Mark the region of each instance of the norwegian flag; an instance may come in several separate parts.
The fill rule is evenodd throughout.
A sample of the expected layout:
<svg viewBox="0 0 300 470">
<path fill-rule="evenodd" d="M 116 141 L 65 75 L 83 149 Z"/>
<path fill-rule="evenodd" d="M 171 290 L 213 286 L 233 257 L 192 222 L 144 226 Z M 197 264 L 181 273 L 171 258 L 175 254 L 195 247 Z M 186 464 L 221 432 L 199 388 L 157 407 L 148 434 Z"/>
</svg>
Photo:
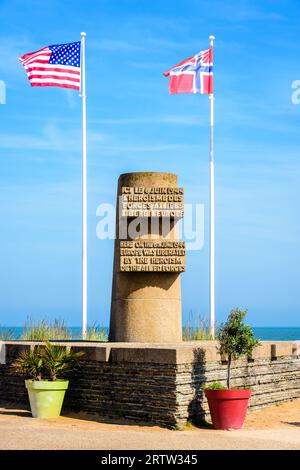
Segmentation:
<svg viewBox="0 0 300 470">
<path fill-rule="evenodd" d="M 186 93 L 201 94 L 209 94 L 213 93 L 213 49 L 212 47 L 195 55 L 183 61 L 172 67 L 162 75 L 169 77 L 169 88 L 170 94 Z"/>
</svg>

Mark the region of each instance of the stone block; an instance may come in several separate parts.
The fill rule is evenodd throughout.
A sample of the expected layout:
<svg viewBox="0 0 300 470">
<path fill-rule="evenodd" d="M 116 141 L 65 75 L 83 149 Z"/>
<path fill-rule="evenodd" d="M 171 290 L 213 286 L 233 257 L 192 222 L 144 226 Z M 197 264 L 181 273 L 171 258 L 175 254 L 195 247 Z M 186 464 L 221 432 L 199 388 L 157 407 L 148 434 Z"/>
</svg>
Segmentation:
<svg viewBox="0 0 300 470">
<path fill-rule="evenodd" d="M 4 342 L 2 341 L 0 341 L 0 364 L 5 364 L 6 360 L 6 347 Z"/>
<path fill-rule="evenodd" d="M 262 359 L 271 359 L 271 344 L 267 343 L 263 343 L 254 348 L 254 349 L 252 352 L 251 359 L 255 361 Z"/>
<path fill-rule="evenodd" d="M 116 362 L 149 363 L 165 364 L 176 365 L 177 361 L 177 353 L 176 348 L 163 348 L 155 347 L 151 348 L 143 347 L 145 348 L 135 347 L 136 348 L 128 347 L 129 348 L 124 347 L 120 348 L 114 346 L 111 350 L 111 358 L 112 362 Z"/>
<path fill-rule="evenodd" d="M 196 362 L 219 362 L 221 361 L 221 357 L 220 353 L 216 344 L 211 344 L 213 345 L 206 345 L 203 347 L 199 347 L 195 350 L 194 351 L 194 357 Z"/>
<path fill-rule="evenodd" d="M 294 358 L 299 358 L 300 356 L 300 341 L 299 341 L 292 343 L 292 354 Z"/>
<path fill-rule="evenodd" d="M 110 347 L 108 346 L 83 346 L 85 347 L 79 346 L 75 346 L 71 345 L 71 350 L 75 352 L 82 352 L 85 354 L 79 359 L 84 361 L 101 362 L 106 362 L 109 360 L 110 352 Z"/>
<path fill-rule="evenodd" d="M 293 344 L 292 342 L 284 341 L 279 341 L 271 344 L 271 358 L 273 359 L 277 359 L 278 357 L 282 357 L 286 356 L 291 357 L 293 353 Z"/>
<path fill-rule="evenodd" d="M 221 355 L 219 350 L 217 347 L 211 346 L 213 347 L 207 348 L 205 349 L 205 353 L 204 360 L 208 362 L 222 361 L 221 360 Z"/>
</svg>

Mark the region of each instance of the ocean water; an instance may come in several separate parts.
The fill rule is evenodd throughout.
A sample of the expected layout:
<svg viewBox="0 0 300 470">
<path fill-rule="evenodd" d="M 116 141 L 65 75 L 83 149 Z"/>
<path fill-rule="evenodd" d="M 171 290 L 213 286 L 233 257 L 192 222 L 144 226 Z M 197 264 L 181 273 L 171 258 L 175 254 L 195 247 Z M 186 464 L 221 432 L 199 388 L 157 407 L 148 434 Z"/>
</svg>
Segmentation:
<svg viewBox="0 0 300 470">
<path fill-rule="evenodd" d="M 289 341 L 300 340 L 300 327 L 253 327 L 255 335 L 258 339 L 268 341 L 266 340 Z"/>
<path fill-rule="evenodd" d="M 253 327 L 254 332 L 256 337 L 261 340 L 292 341 L 300 340 L 300 327 Z M 0 327 L 0 338 L 1 336 L 1 331 L 4 337 L 9 333 L 13 335 L 13 339 L 21 339 L 23 331 L 23 327 Z M 68 329 L 73 340 L 74 339 L 81 339 L 81 331 L 80 327 L 70 327 Z M 104 329 L 108 332 L 108 327 Z"/>
</svg>

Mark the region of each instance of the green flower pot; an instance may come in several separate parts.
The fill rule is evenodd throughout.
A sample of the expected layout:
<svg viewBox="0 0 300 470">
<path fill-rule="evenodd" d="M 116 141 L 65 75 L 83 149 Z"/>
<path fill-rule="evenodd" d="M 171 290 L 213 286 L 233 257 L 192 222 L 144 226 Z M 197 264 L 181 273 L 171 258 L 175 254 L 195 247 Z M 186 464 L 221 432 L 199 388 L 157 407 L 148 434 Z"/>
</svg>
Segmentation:
<svg viewBox="0 0 300 470">
<path fill-rule="evenodd" d="M 69 381 L 65 380 L 48 381 L 44 380 L 40 381 L 30 380 L 26 380 L 25 383 L 28 393 L 32 415 L 35 418 L 47 419 L 50 418 L 56 418 L 60 416 L 62 406 L 66 390 L 68 387 Z"/>
</svg>

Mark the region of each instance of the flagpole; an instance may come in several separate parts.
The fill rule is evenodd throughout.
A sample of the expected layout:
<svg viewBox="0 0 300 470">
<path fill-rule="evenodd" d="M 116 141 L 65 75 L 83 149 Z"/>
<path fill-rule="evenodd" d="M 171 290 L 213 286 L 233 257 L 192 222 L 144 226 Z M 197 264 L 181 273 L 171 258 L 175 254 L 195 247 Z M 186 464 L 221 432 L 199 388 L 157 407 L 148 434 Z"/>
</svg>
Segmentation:
<svg viewBox="0 0 300 470">
<path fill-rule="evenodd" d="M 209 235 L 209 312 L 209 319 L 210 333 L 213 339 L 215 338 L 215 187 L 214 164 L 214 93 L 209 94 L 210 106 L 210 193 L 209 204 L 210 208 Z M 211 47 L 213 48 L 215 37 L 211 35 L 209 38 Z"/>
<path fill-rule="evenodd" d="M 82 109 L 82 338 L 86 338 L 87 328 L 87 147 L 86 124 L 86 87 L 85 64 L 85 41 L 86 33 L 81 31 L 81 87 Z"/>
</svg>

